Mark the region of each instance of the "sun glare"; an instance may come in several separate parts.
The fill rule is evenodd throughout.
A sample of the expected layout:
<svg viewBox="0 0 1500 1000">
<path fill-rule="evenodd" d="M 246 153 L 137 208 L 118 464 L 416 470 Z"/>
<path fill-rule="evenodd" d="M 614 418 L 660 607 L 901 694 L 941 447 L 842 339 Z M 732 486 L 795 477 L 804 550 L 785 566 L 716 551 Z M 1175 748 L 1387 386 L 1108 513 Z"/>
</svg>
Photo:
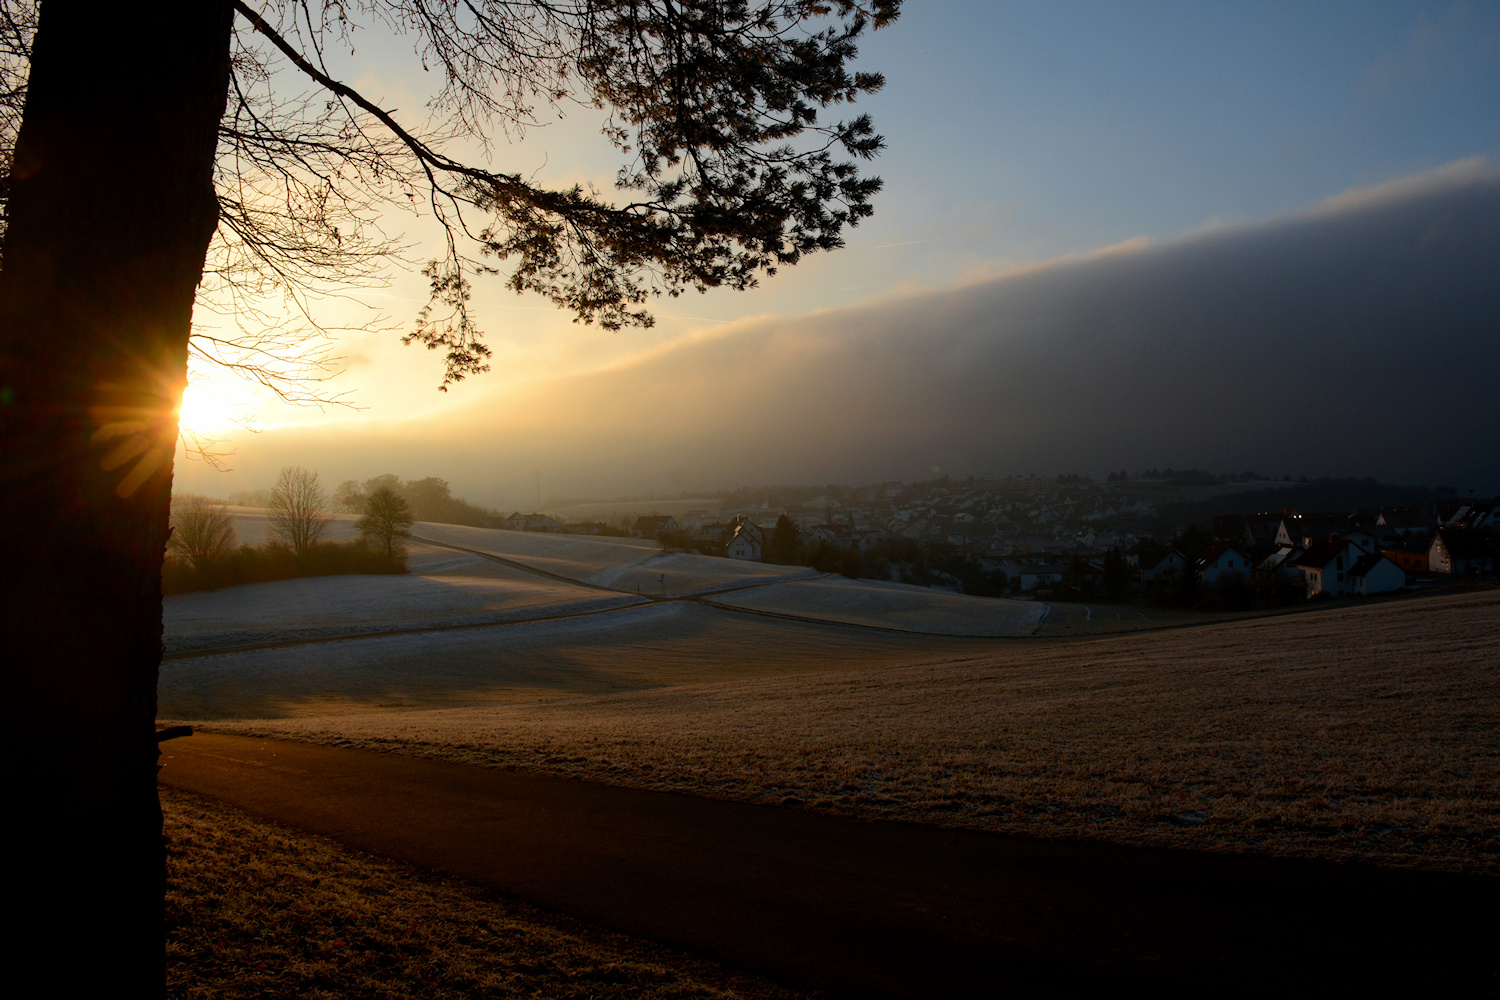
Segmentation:
<svg viewBox="0 0 1500 1000">
<path fill-rule="evenodd" d="M 179 422 L 182 429 L 201 434 L 222 430 L 236 423 L 236 407 L 215 396 L 211 391 L 194 384 L 189 384 L 185 390 L 179 410 Z"/>
</svg>

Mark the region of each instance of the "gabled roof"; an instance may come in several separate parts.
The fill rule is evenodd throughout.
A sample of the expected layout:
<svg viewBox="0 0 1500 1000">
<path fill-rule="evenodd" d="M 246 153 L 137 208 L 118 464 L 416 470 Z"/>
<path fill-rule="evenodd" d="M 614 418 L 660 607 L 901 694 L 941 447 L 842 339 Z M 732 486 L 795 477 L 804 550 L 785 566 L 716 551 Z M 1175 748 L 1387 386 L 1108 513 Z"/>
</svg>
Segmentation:
<svg viewBox="0 0 1500 1000">
<path fill-rule="evenodd" d="M 1382 561 L 1389 563 L 1394 567 L 1394 563 L 1381 553 L 1366 554 L 1356 562 L 1349 572 L 1354 576 L 1359 577 L 1365 576 L 1371 571 Z"/>
<path fill-rule="evenodd" d="M 1199 558 L 1198 565 L 1207 565 L 1215 562 L 1227 553 L 1232 552 L 1238 555 L 1248 563 L 1248 555 L 1239 547 L 1226 542 L 1217 542 L 1209 546 Z"/>
<path fill-rule="evenodd" d="M 1180 561 L 1186 561 L 1180 552 L 1174 548 L 1169 547 L 1159 549 L 1155 548 L 1141 551 L 1138 556 L 1138 567 L 1144 572 L 1155 568 L 1174 556 Z"/>
<path fill-rule="evenodd" d="M 1302 554 L 1303 548 L 1299 545 L 1281 547 L 1264 558 L 1258 565 L 1258 569 L 1268 572 L 1275 572 L 1289 565 L 1295 566 L 1297 558 Z"/>
<path fill-rule="evenodd" d="M 754 532 L 747 530 L 746 525 L 749 522 L 741 522 L 735 529 L 726 547 L 731 546 L 737 541 L 742 539 L 754 546 L 761 546 L 761 540 Z M 749 527 L 754 528 L 753 523 Z"/>
<path fill-rule="evenodd" d="M 1322 569 L 1335 560 L 1335 558 L 1346 553 L 1351 548 L 1358 552 L 1358 547 L 1345 540 L 1326 539 L 1314 542 L 1297 561 L 1298 566 Z"/>
<path fill-rule="evenodd" d="M 1392 527 L 1416 527 L 1434 524 L 1437 519 L 1436 511 L 1430 506 L 1425 505 L 1418 507 L 1396 508 L 1381 511 L 1377 523 Z"/>
</svg>

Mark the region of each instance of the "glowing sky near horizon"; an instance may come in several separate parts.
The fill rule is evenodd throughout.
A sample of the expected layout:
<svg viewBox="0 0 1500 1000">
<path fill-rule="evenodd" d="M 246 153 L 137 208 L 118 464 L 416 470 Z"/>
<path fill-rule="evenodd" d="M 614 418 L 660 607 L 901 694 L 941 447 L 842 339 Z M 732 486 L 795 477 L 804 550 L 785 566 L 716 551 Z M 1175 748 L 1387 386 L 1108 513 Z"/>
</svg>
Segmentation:
<svg viewBox="0 0 1500 1000">
<path fill-rule="evenodd" d="M 1500 163 L 1500 5 L 1475 3 L 1061 3 L 1026 5 L 910 2 L 896 25 L 866 37 L 857 66 L 886 73 L 887 88 L 857 105 L 872 114 L 889 147 L 871 168 L 886 180 L 873 218 L 849 233 L 845 250 L 809 258 L 746 294 L 719 293 L 658 302 L 656 329 L 612 334 L 577 325 L 536 297 L 515 297 L 494 280 L 476 288 L 481 323 L 495 352 L 493 373 L 438 394 L 439 357 L 397 344 L 394 332 L 349 334 L 336 345 L 348 369 L 334 387 L 351 390 L 360 412 L 287 408 L 257 388 L 207 373 L 185 409 L 224 435 L 249 467 L 275 464 L 254 453 L 287 435 L 244 435 L 225 421 L 237 414 L 270 429 L 329 427 L 346 421 L 439 434 L 446 414 L 471 414 L 491 400 L 497 408 L 541 382 L 622 364 L 723 323 L 798 316 L 886 297 L 963 285 L 1030 264 L 1090 252 L 1142 237 L 1155 242 L 1200 229 L 1288 215 L 1342 192 L 1422 173 L 1465 158 Z M 496 163 L 555 182 L 610 179 L 616 166 L 607 147 L 567 124 L 533 131 L 523 145 L 496 147 Z M 369 33 L 340 71 L 388 107 L 419 109 L 424 86 L 420 68 L 398 42 Z M 362 297 L 399 327 L 407 325 L 425 300 L 423 278 L 398 272 L 389 286 Z M 212 493 L 264 485 L 230 473 Z M 380 469 L 408 475 L 440 474 L 461 482 L 460 470 Z M 404 220 L 412 239 L 431 240 L 431 225 Z M 332 302 L 331 314 L 363 319 L 356 307 Z M 179 472 L 201 489 L 204 476 L 179 462 Z"/>
</svg>

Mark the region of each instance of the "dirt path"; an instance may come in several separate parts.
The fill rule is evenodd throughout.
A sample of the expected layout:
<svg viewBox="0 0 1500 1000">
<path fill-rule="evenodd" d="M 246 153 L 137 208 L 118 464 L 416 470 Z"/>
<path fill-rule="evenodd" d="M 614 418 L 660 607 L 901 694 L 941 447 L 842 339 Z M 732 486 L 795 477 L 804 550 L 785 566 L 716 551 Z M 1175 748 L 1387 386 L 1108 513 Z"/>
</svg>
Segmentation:
<svg viewBox="0 0 1500 1000">
<path fill-rule="evenodd" d="M 916 997 L 1062 993 L 1132 983 L 1170 989 L 1327 995 L 1368 987 L 1389 994 L 1405 984 L 1436 994 L 1496 988 L 1494 947 L 1500 884 L 1491 879 L 1019 838 L 895 823 L 863 823 L 795 811 L 546 778 L 436 760 L 210 734 L 164 743 L 162 783 L 207 795 L 370 852 L 442 870 L 582 919 L 705 955 L 798 986 L 850 996 Z"/>
</svg>

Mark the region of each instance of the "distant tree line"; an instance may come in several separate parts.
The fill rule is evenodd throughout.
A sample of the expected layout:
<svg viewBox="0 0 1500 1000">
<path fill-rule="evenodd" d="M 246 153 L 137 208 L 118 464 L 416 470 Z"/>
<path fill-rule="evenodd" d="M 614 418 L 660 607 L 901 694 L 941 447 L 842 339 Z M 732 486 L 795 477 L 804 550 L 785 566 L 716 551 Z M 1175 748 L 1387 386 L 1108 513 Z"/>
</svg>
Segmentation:
<svg viewBox="0 0 1500 1000">
<path fill-rule="evenodd" d="M 438 477 L 404 480 L 393 474 L 382 474 L 363 481 L 346 480 L 337 487 L 333 496 L 335 509 L 342 512 L 363 513 L 370 498 L 384 489 L 407 503 L 412 520 L 483 527 L 486 522 L 500 516 L 500 512 L 474 504 L 452 494 L 450 483 Z"/>
<path fill-rule="evenodd" d="M 349 574 L 386 574 L 407 572 L 407 554 L 400 543 L 412 521 L 406 502 L 389 490 L 378 488 L 367 500 L 358 527 L 360 538 L 346 541 L 325 541 L 331 503 L 315 472 L 298 467 L 286 467 L 272 488 L 247 497 L 244 493 L 230 497 L 242 506 L 262 506 L 266 511 L 267 541 L 258 547 L 239 543 L 233 518 L 223 503 L 203 496 L 183 495 L 172 498 L 169 552 L 163 568 L 163 595 L 291 578 Z M 251 505 L 244 500 L 263 501 Z"/>
</svg>

